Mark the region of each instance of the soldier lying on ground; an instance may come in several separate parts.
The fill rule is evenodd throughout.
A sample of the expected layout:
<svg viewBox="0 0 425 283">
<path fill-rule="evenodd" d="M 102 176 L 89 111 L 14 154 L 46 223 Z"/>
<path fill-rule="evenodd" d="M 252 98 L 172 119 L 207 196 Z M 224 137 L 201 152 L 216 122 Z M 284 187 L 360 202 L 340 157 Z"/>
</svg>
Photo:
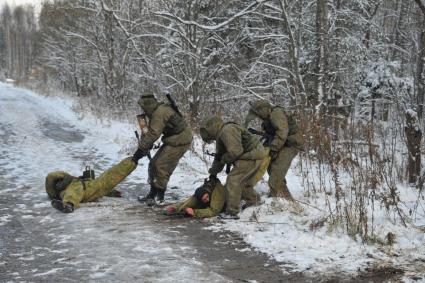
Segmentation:
<svg viewBox="0 0 425 283">
<path fill-rule="evenodd" d="M 132 157 L 134 158 L 126 158 L 106 171 L 96 179 L 88 180 L 73 176 L 63 171 L 57 171 L 49 173 L 46 178 L 45 188 L 48 195 L 50 197 L 52 206 L 57 209 L 65 213 L 70 213 L 82 203 L 94 201 L 101 197 L 111 194 L 114 188 L 128 176 L 137 166 L 138 158 Z"/>
<path fill-rule="evenodd" d="M 248 132 L 245 128 L 235 123 L 225 123 L 217 116 L 213 116 L 205 119 L 201 124 L 200 133 L 203 140 L 208 143 L 216 140 L 216 151 L 213 163 L 209 170 L 210 178 L 215 178 L 217 174 L 221 172 L 226 164 L 232 164 L 233 166 L 227 177 L 225 186 L 226 196 L 226 212 L 219 215 L 222 218 L 237 219 L 240 205 L 241 199 L 245 200 L 247 205 L 254 205 L 259 203 L 261 199 L 259 195 L 253 188 L 263 175 L 268 164 L 267 152 L 257 137 Z"/>
<path fill-rule="evenodd" d="M 149 182 L 151 187 L 149 193 L 143 197 L 139 197 L 139 202 L 145 202 L 149 205 L 153 205 L 156 197 L 159 203 L 164 202 L 164 196 L 168 182 L 180 159 L 189 148 L 192 141 L 192 133 L 184 119 L 180 113 L 170 105 L 158 102 L 154 95 L 148 94 L 142 96 L 138 102 L 140 106 L 149 119 L 149 126 L 148 131 L 139 142 L 139 150 L 135 153 L 139 157 L 146 156 L 156 140 L 162 135 L 162 145 L 150 162 L 148 171 L 149 175 Z"/>
<path fill-rule="evenodd" d="M 216 179 L 206 180 L 202 186 L 196 189 L 195 194 L 185 201 L 168 207 L 165 213 L 168 215 L 183 215 L 192 217 L 203 218 L 213 217 L 216 216 L 223 211 L 225 204 L 225 188 L 221 183 L 219 179 L 215 178 Z"/>
</svg>

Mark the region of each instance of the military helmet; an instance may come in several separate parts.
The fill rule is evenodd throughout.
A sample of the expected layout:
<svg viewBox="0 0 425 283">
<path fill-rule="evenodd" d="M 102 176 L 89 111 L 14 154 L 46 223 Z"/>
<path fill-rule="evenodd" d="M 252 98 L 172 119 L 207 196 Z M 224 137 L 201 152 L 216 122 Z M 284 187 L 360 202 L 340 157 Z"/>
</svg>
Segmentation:
<svg viewBox="0 0 425 283">
<path fill-rule="evenodd" d="M 205 142 L 210 143 L 214 140 L 215 140 L 219 130 L 220 130 L 223 124 L 223 122 L 221 118 L 217 116 L 209 116 L 202 121 L 200 129 L 200 133 L 201 137 Z"/>
<path fill-rule="evenodd" d="M 153 94 L 143 94 L 138 101 L 139 106 L 142 108 L 145 113 L 150 115 L 151 114 L 156 110 L 159 105 L 159 103 Z"/>
<path fill-rule="evenodd" d="M 269 111 L 272 107 L 272 106 L 268 101 L 264 100 L 258 100 L 252 103 L 247 116 L 246 115 L 244 126 L 247 127 L 250 121 L 251 121 L 258 117 L 258 118 L 263 119 L 267 119 L 269 115 Z"/>
</svg>

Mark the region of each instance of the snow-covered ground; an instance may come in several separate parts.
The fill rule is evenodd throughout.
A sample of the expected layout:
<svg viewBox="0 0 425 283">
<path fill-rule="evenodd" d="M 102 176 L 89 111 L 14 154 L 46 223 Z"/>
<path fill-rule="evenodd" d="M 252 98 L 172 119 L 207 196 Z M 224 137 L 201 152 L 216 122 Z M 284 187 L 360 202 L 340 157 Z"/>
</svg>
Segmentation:
<svg viewBox="0 0 425 283">
<path fill-rule="evenodd" d="M 161 234 L 160 227 L 155 227 L 132 215 L 123 225 L 142 227 L 147 224 L 148 229 L 135 232 L 126 228 L 121 236 L 119 231 L 116 235 L 128 243 L 128 250 L 123 254 L 113 249 L 113 240 L 102 238 L 102 231 L 109 229 L 95 217 L 87 215 L 107 213 L 109 218 L 115 218 L 115 213 L 134 208 L 135 196 L 124 191 L 125 200 L 104 199 L 95 204 L 85 204 L 63 222 L 63 216 L 50 209 L 43 187 L 43 178 L 49 171 L 64 170 L 77 175 L 86 165 L 91 165 L 99 173 L 132 152 L 136 144 L 133 133 L 137 125 L 112 121 L 102 122 L 87 114 L 82 116 L 72 111 L 72 101 L 65 98 L 44 97 L 29 91 L 19 90 L 4 84 L 0 84 L 0 136 L 6 136 L 10 147 L 2 152 L 12 155 L 0 161 L 0 166 L 8 175 L 3 177 L 14 182 L 13 188 L 1 187 L 2 193 L 19 194 L 24 203 L 17 207 L 4 209 L 0 212 L 0 227 L 14 220 L 13 209 L 22 213 L 21 220 L 54 223 L 61 219 L 61 225 L 50 229 L 59 229 L 63 226 L 68 226 L 75 230 L 83 228 L 81 234 L 83 245 L 93 245 L 93 241 L 84 241 L 89 237 L 99 233 L 99 242 L 104 244 L 93 250 L 111 257 L 102 265 L 91 267 L 91 278 L 115 272 L 120 269 L 138 269 L 137 274 L 149 271 L 149 264 L 139 259 L 133 261 L 129 258 L 139 251 L 162 246 L 153 257 L 171 260 L 171 266 L 160 266 L 167 271 L 174 271 L 181 280 L 202 274 L 202 279 L 214 281 L 224 280 L 217 274 L 207 271 L 201 266 L 187 259 L 179 266 L 175 248 L 161 243 L 168 243 L 167 236 L 160 240 L 155 236 Z M 240 221 L 220 221 L 216 219 L 207 220 L 213 225 L 208 229 L 215 231 L 229 230 L 240 234 L 246 242 L 256 249 L 269 255 L 282 264 L 284 272 L 302 272 L 312 275 L 319 274 L 340 275 L 345 273 L 350 276 L 358 272 L 383 266 L 392 266 L 407 271 L 406 280 L 413 275 L 425 278 L 425 233 L 409 224 L 407 228 L 392 222 L 391 217 L 380 209 L 376 216 L 376 233 L 384 237 L 389 232 L 396 234 L 396 242 L 391 246 L 366 245 L 347 236 L 345 232 L 337 228 L 330 230 L 328 225 L 310 230 L 311 223 L 328 215 L 325 200 L 318 195 L 313 205 L 292 205 L 281 199 L 265 198 L 268 188 L 265 179 L 255 189 L 263 194 L 264 203 L 257 207 L 251 207 L 242 212 Z M 207 170 L 211 158 L 202 155 L 202 143 L 196 138 L 191 152 L 186 154 L 170 180 L 169 187 L 179 187 L 167 190 L 166 199 L 171 200 L 181 199 L 192 194 L 208 175 Z M 286 179 L 295 197 L 303 202 L 309 202 L 301 183 L 299 168 L 295 166 Z M 127 187 L 147 182 L 147 160 L 143 160 L 137 169 L 121 187 Z M 152 238 L 155 242 L 131 248 L 133 237 L 141 237 L 141 233 L 153 233 L 142 237 Z M 416 195 L 408 188 L 404 188 L 406 203 L 414 202 Z M 36 207 L 51 211 L 48 215 L 38 216 L 31 213 Z M 65 235 L 61 235 L 59 242 L 65 244 L 71 240 Z M 122 205 L 113 211 L 101 208 L 114 206 L 117 202 Z M 24 201 L 34 199 L 34 194 L 39 202 L 26 205 Z M 424 216 L 418 218 L 416 225 L 424 225 Z M 0 269 L 5 266 L 3 258 L 0 262 Z M 36 254 L 21 254 L 30 258 Z M 81 227 L 81 221 L 90 223 Z M 58 236 L 53 231 L 49 231 L 52 236 Z M 225 181 L 225 175 L 220 175 L 221 180 Z M 50 136 L 47 140 L 39 136 Z M 183 249 L 186 257 L 189 251 Z M 53 273 L 58 270 L 52 269 L 48 271 Z M 171 277 L 163 277 L 164 282 Z"/>
</svg>

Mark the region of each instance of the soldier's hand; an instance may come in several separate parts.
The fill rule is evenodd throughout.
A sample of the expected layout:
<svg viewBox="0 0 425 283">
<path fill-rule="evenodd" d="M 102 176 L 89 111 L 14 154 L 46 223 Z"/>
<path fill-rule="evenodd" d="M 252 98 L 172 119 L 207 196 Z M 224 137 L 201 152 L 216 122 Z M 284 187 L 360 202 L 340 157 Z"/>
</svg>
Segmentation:
<svg viewBox="0 0 425 283">
<path fill-rule="evenodd" d="M 272 161 L 273 160 L 277 158 L 278 152 L 273 150 L 272 150 L 271 149 L 269 154 Z"/>
<path fill-rule="evenodd" d="M 214 182 L 218 181 L 217 175 L 215 174 L 210 174 L 208 180 Z"/>
<path fill-rule="evenodd" d="M 191 208 L 185 208 L 185 213 L 187 216 L 194 217 L 194 210 Z"/>
<path fill-rule="evenodd" d="M 176 207 L 174 206 L 170 206 L 166 208 L 166 211 L 167 215 L 171 215 L 175 214 L 176 210 Z"/>
<path fill-rule="evenodd" d="M 140 159 L 147 155 L 147 153 L 139 148 L 138 148 L 136 152 L 133 155 L 131 159 L 137 164 Z"/>
</svg>

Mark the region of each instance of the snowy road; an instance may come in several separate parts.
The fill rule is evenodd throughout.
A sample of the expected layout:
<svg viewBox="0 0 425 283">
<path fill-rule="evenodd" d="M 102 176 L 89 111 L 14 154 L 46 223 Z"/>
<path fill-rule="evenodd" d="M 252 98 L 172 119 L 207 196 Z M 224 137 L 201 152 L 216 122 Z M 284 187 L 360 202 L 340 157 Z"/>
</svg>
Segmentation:
<svg viewBox="0 0 425 283">
<path fill-rule="evenodd" d="M 120 138 L 113 129 L 108 132 L 75 116 L 65 100 L 42 97 L 31 92 L 0 83 L 0 282 L 14 281 L 49 282 L 105 281 L 126 282 L 180 282 L 197 281 L 220 282 L 252 280 L 273 282 L 281 280 L 301 280 L 300 274 L 283 275 L 278 265 L 261 254 L 251 251 L 240 239 L 229 233 L 213 233 L 202 228 L 205 224 L 195 220 L 169 219 L 137 203 L 136 196 L 146 192 L 146 185 L 142 173 L 146 171 L 146 164 L 140 165 L 136 173 L 128 178 L 121 186 L 125 193 L 122 199 L 103 198 L 100 202 L 85 204 L 72 214 L 66 215 L 52 209 L 44 189 L 44 178 L 49 171 L 64 170 L 77 175 L 85 164 L 94 164 L 98 173 L 122 158 L 116 140 Z M 145 186 L 145 191 L 140 189 L 141 184 Z"/>
</svg>

